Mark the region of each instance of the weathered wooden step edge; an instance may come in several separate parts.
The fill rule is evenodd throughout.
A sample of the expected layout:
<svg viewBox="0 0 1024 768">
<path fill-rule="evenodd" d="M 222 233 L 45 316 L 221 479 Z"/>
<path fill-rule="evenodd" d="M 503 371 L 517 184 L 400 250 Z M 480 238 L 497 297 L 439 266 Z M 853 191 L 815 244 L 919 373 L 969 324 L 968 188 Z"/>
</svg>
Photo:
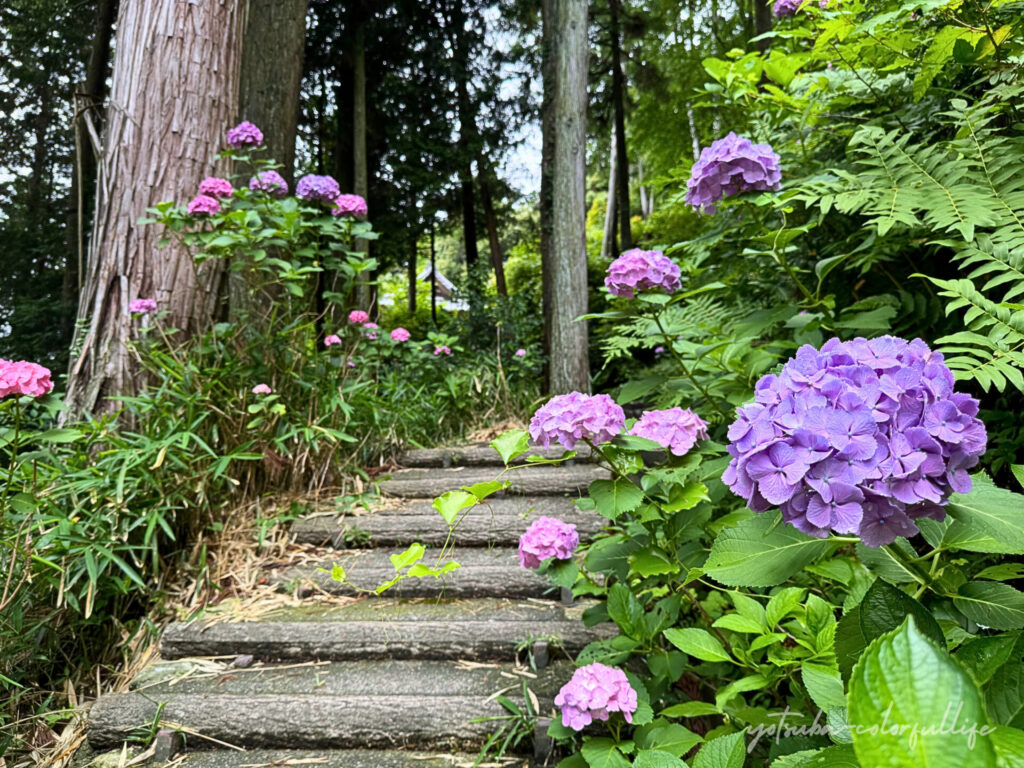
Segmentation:
<svg viewBox="0 0 1024 768">
<path fill-rule="evenodd" d="M 292 539 L 297 542 L 346 548 L 360 531 L 368 533 L 370 544 L 376 546 L 406 545 L 417 541 L 432 546 L 440 546 L 448 540 L 449 529 L 430 501 L 413 501 L 394 507 L 357 515 L 315 515 L 294 521 L 291 526 Z M 575 524 L 582 540 L 589 541 L 599 530 L 604 520 L 595 513 L 581 511 L 566 497 L 540 497 L 508 496 L 494 499 L 469 511 L 459 522 L 454 534 L 455 543 L 462 546 L 515 545 L 531 522 L 542 516 L 556 517 L 568 523 Z"/>
<path fill-rule="evenodd" d="M 494 722 L 479 722 L 479 718 L 502 717 L 509 713 L 494 698 L 476 695 L 448 695 L 434 698 L 411 695 L 358 695 L 354 696 L 185 694 L 166 697 L 164 701 L 130 693 L 105 696 L 96 702 L 90 713 L 88 739 L 94 749 L 108 749 L 117 746 L 151 726 L 159 715 L 160 727 L 170 729 L 183 726 L 206 737 L 240 747 L 321 748 L 387 748 L 405 746 L 433 749 L 468 750 L 480 747 L 496 726 Z M 539 705 L 544 713 L 552 709 L 551 701 L 542 698 Z M 189 743 L 202 743 L 205 739 L 192 735 Z"/>
<path fill-rule="evenodd" d="M 557 467 L 531 466 L 515 467 L 501 477 L 511 483 L 504 493 L 515 495 L 567 495 L 582 496 L 594 480 L 610 478 L 608 471 L 593 465 L 577 465 Z M 490 468 L 457 467 L 448 469 L 432 469 L 428 468 L 397 470 L 379 483 L 380 491 L 386 495 L 407 498 L 433 498 L 456 488 L 496 480 L 498 472 Z"/>
<path fill-rule="evenodd" d="M 461 567 L 441 577 L 405 578 L 387 591 L 391 597 L 429 597 L 448 598 L 471 597 L 500 597 L 515 598 L 542 597 L 556 589 L 537 572 L 520 567 L 517 550 L 509 548 L 459 548 L 450 559 L 460 563 Z M 343 550 L 323 553 L 323 560 L 276 568 L 268 576 L 268 581 L 282 589 L 289 590 L 306 586 L 329 594 L 344 595 L 358 595 L 360 590 L 373 589 L 393 578 L 396 573 L 389 557 L 402 550 Z M 335 563 L 345 568 L 351 586 L 333 579 L 330 572 Z M 436 564 L 436 553 L 428 549 L 423 563 Z"/>
<path fill-rule="evenodd" d="M 251 768 L 255 766 L 300 766 L 309 765 L 315 768 L 473 768 L 478 755 L 470 753 L 450 754 L 431 753 L 414 750 L 386 750 L 346 749 L 311 750 L 255 749 L 240 752 L 235 750 L 217 749 L 206 749 L 188 754 L 187 768 Z M 487 758 L 486 766 L 523 766 L 523 758 Z"/>
<path fill-rule="evenodd" d="M 555 603 L 532 610 L 518 603 L 501 609 L 492 601 L 462 601 L 456 610 L 411 613 L 403 617 L 370 619 L 362 617 L 345 619 L 345 609 L 320 610 L 313 620 L 291 611 L 259 621 L 205 623 L 201 620 L 170 623 L 161 640 L 161 655 L 166 659 L 205 657 L 228 657 L 250 655 L 260 661 L 282 661 L 384 659 L 424 659 L 512 660 L 522 644 L 542 638 L 573 656 L 588 643 L 614 634 L 610 623 L 588 629 L 579 618 L 589 603 L 565 607 Z"/>
<path fill-rule="evenodd" d="M 485 442 L 463 446 L 447 447 L 432 449 L 414 449 L 405 451 L 398 456 L 399 465 L 409 467 L 495 466 L 499 467 L 503 465 L 499 454 Z M 551 448 L 545 449 L 534 445 L 528 452 L 514 459 L 515 464 L 526 463 L 528 458 L 535 457 L 551 460 L 558 459 L 567 453 L 563 447 L 555 443 Z M 576 456 L 569 461 L 589 461 L 591 452 L 589 447 L 582 443 L 576 451 Z"/>
</svg>

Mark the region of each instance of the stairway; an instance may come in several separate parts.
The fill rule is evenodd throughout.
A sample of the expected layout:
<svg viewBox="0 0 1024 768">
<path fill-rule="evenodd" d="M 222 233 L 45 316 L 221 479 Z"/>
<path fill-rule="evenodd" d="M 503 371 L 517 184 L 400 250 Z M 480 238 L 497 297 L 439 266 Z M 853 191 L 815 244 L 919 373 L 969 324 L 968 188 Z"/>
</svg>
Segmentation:
<svg viewBox="0 0 1024 768">
<path fill-rule="evenodd" d="M 500 722 L 483 720 L 509 715 L 496 696 L 503 695 L 523 706 L 525 693 L 543 716 L 551 716 L 553 697 L 573 672 L 572 658 L 586 643 L 607 635 L 603 628 L 586 629 L 580 618 L 586 604 L 564 604 L 546 580 L 519 566 L 516 548 L 520 534 L 539 515 L 555 516 L 576 524 L 583 541 L 597 532 L 597 516 L 579 511 L 571 502 L 605 471 L 585 462 L 562 466 L 518 466 L 507 474 L 511 486 L 459 524 L 452 557 L 463 566 L 442 578 L 405 579 L 383 597 L 367 596 L 330 578 L 332 564 L 342 563 L 352 584 L 371 589 L 395 574 L 389 556 L 415 541 L 428 546 L 427 563 L 444 544 L 449 530 L 429 501 L 445 491 L 495 479 L 501 468 L 496 452 L 485 445 L 406 452 L 400 459 L 403 467 L 379 483 L 384 502 L 371 513 L 341 516 L 315 513 L 292 524 L 293 540 L 304 547 L 301 562 L 282 564 L 266 573 L 270 585 L 307 598 L 297 606 L 274 610 L 256 620 L 210 622 L 202 616 L 167 626 L 160 643 L 161 660 L 139 673 L 128 692 L 102 697 L 89 712 L 88 737 L 93 750 L 120 749 L 123 743 L 158 730 L 154 762 L 184 751 L 186 765 L 204 768 L 311 764 L 337 768 L 434 768 L 474 764 L 477 752 Z M 528 755 L 501 762 L 489 760 L 484 765 L 527 765 Z M 367 549 L 345 549 L 354 540 L 369 544 Z M 535 665 L 527 665 L 525 649 L 532 649 Z M 560 455 L 537 449 L 536 455 Z M 530 750 L 529 737 L 519 749 Z"/>
</svg>

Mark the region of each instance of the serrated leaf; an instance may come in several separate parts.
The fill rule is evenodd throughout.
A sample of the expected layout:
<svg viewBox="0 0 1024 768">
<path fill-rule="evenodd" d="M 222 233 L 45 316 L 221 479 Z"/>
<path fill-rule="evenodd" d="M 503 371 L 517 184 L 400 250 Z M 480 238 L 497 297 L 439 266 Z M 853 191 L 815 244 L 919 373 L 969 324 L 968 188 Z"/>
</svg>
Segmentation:
<svg viewBox="0 0 1024 768">
<path fill-rule="evenodd" d="M 689 627 L 691 628 L 673 628 L 665 630 L 664 635 L 675 647 L 692 657 L 706 661 L 715 662 L 731 661 L 731 658 L 718 639 L 704 629 Z"/>
<path fill-rule="evenodd" d="M 643 492 L 631 482 L 622 478 L 617 478 L 613 480 L 597 480 L 591 483 L 589 490 L 590 497 L 594 500 L 596 511 L 603 516 L 614 521 L 621 515 L 636 509 L 643 500 Z"/>
<path fill-rule="evenodd" d="M 705 743 L 698 753 L 693 762 L 693 768 L 743 768 L 746 756 L 745 731 L 718 737 Z"/>
<path fill-rule="evenodd" d="M 760 514 L 742 521 L 737 525 L 723 530 L 716 538 L 704 566 L 705 572 L 718 582 L 730 586 L 773 586 L 784 582 L 814 560 L 827 552 L 830 546 L 828 541 L 811 537 L 780 521 L 779 515 Z"/>
<path fill-rule="evenodd" d="M 582 746 L 581 753 L 590 768 L 630 768 L 630 762 L 622 753 L 614 740 L 606 737 L 588 739 Z"/>
<path fill-rule="evenodd" d="M 992 582 L 969 582 L 959 587 L 953 601 L 954 606 L 971 619 L 981 626 L 1002 630 L 1012 630 L 1024 627 L 1024 593 L 1007 584 Z"/>
</svg>

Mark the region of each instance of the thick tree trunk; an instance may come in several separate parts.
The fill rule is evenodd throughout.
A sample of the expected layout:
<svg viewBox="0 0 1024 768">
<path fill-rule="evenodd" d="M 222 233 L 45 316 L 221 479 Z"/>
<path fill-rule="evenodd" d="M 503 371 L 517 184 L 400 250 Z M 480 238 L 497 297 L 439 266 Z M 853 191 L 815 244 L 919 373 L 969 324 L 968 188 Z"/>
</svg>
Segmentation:
<svg viewBox="0 0 1024 768">
<path fill-rule="evenodd" d="M 369 198 L 367 144 L 367 107 L 365 53 L 365 24 L 361 23 L 356 32 L 353 56 L 353 167 L 354 193 L 365 199 Z M 356 289 L 356 303 L 361 308 L 369 310 L 372 300 L 370 285 L 366 282 L 368 275 L 364 272 L 359 278 Z M 355 241 L 356 250 L 365 254 L 369 254 L 369 240 L 359 239 Z"/>
<path fill-rule="evenodd" d="M 609 163 L 609 177 L 605 221 L 601 253 L 601 259 L 614 258 L 618 250 L 616 240 L 616 189 L 615 191 L 617 158 L 616 143 L 616 133 L 613 126 L 610 142 Z"/>
<path fill-rule="evenodd" d="M 437 283 L 436 258 L 435 224 L 432 219 L 430 234 L 430 270 L 431 292 L 431 314 L 432 322 L 435 328 L 437 327 Z"/>
<path fill-rule="evenodd" d="M 617 207 L 619 218 L 620 242 L 622 251 L 630 250 L 633 246 L 631 235 L 631 219 L 629 181 L 629 171 L 624 112 L 625 88 L 621 53 L 620 30 L 620 9 L 619 0 L 608 0 L 611 19 L 612 93 L 616 142 L 616 169 Z"/>
<path fill-rule="evenodd" d="M 587 331 L 586 323 L 575 319 L 587 312 L 587 261 L 585 231 L 585 186 L 588 36 L 586 0 L 555 0 L 554 34 L 555 60 L 553 105 L 555 129 L 555 140 L 552 176 L 551 290 L 552 294 L 551 335 L 550 391 L 557 394 L 575 390 L 587 392 L 590 386 Z"/>
<path fill-rule="evenodd" d="M 128 347 L 134 328 L 127 304 L 136 297 L 155 298 L 160 309 L 169 313 L 161 323 L 188 335 L 209 324 L 216 303 L 219 275 L 211 263 L 198 271 L 192 257 L 174 245 L 157 247 L 163 233 L 157 227 L 136 225 L 149 207 L 166 200 L 182 201 L 193 195 L 199 180 L 213 172 L 227 170 L 216 165 L 216 153 L 222 148 L 224 133 L 237 117 L 242 14 L 236 0 L 212 0 L 199 4 L 168 0 L 122 3 L 118 13 L 116 50 L 103 156 L 100 167 L 89 262 L 79 307 L 80 332 L 69 378 L 66 419 L 115 408 L 108 396 L 132 392 L 136 380 Z"/>
<path fill-rule="evenodd" d="M 542 273 L 543 337 L 547 361 L 543 379 L 546 386 L 550 379 L 551 358 L 553 353 L 551 319 L 553 310 L 552 281 L 551 271 L 552 261 L 553 194 L 552 187 L 552 174 L 554 162 L 555 132 L 554 110 L 555 38 L 555 0 L 541 0 L 542 31 L 541 46 L 542 102 L 541 108 L 542 158 L 539 198 L 540 242 Z"/>
<path fill-rule="evenodd" d="M 770 0 L 753 0 L 753 11 L 754 31 L 756 37 L 770 31 L 772 28 L 772 6 Z M 770 39 L 764 39 L 756 42 L 755 44 L 758 50 L 762 52 L 768 50 L 770 43 Z"/>
<path fill-rule="evenodd" d="M 504 271 L 504 255 L 501 245 L 498 231 L 497 218 L 494 210 L 493 199 L 490 182 L 490 169 L 482 157 L 477 160 L 478 168 L 478 178 L 481 195 L 481 201 L 484 213 L 488 236 L 490 259 L 495 274 L 496 288 L 498 295 L 507 297 L 507 289 Z"/>
<path fill-rule="evenodd" d="M 466 46 L 465 16 L 461 0 L 456 0 L 453 5 L 451 25 L 451 36 L 454 53 L 457 105 L 459 125 L 458 147 L 460 158 L 461 203 L 467 275 L 479 261 L 477 237 L 475 194 L 471 164 L 474 146 L 477 142 L 476 117 L 469 91 L 469 52 Z"/>
<path fill-rule="evenodd" d="M 414 237 L 411 241 L 409 259 L 407 267 L 408 273 L 408 308 L 411 316 L 415 316 L 417 305 L 416 285 L 417 273 L 418 240 Z"/>
<path fill-rule="evenodd" d="M 294 179 L 295 147 L 299 106 L 299 94 L 302 75 L 307 6 L 307 0 L 247 0 L 244 19 L 243 62 L 240 78 L 239 117 L 254 123 L 264 132 L 267 155 L 283 165 L 281 173 L 292 187 Z"/>
</svg>

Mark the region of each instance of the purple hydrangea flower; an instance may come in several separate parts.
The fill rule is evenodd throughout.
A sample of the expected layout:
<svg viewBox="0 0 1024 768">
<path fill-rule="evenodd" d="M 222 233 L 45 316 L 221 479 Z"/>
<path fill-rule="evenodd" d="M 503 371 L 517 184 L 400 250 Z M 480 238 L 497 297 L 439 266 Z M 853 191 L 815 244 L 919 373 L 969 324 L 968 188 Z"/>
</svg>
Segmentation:
<svg viewBox="0 0 1024 768">
<path fill-rule="evenodd" d="M 831 532 L 858 535 L 867 546 L 877 547 L 919 532 L 913 521 L 921 517 L 944 519 L 944 507 L 952 492 L 965 493 L 972 488 L 968 470 L 976 465 L 988 442 L 984 425 L 977 417 L 979 403 L 968 395 L 953 391 L 954 380 L 940 353 L 931 351 L 923 341 L 886 336 L 874 339 L 830 340 L 819 350 L 805 344 L 777 375 L 764 376 L 755 386 L 755 402 L 738 409 L 738 417 L 728 430 L 730 461 L 722 480 L 757 513 L 779 505 L 785 520 L 810 535 L 825 537 Z"/>
<path fill-rule="evenodd" d="M 621 712 L 627 722 L 632 723 L 632 715 L 637 709 L 637 694 L 622 670 L 596 662 L 577 669 L 569 682 L 564 685 L 553 701 L 561 709 L 563 725 L 580 732 L 595 719 L 607 722 L 611 712 Z"/>
<path fill-rule="evenodd" d="M 323 203 L 332 204 L 340 194 L 338 182 L 332 176 L 321 176 L 310 174 L 301 178 L 296 185 L 296 195 L 301 199 L 312 202 L 318 201 Z"/>
<path fill-rule="evenodd" d="M 187 210 L 190 215 L 213 215 L 221 212 L 221 204 L 217 198 L 201 194 L 193 198 L 187 206 Z"/>
<path fill-rule="evenodd" d="M 712 143 L 710 147 L 703 149 L 700 157 L 693 167 L 687 184 L 688 190 L 685 199 L 692 207 L 714 213 L 718 202 L 728 196 L 749 191 L 764 191 L 778 189 L 781 181 L 780 158 L 768 144 L 754 144 L 749 140 L 730 132 L 727 136 Z"/>
<path fill-rule="evenodd" d="M 596 444 L 608 442 L 624 429 L 625 416 L 621 407 L 605 394 L 591 396 L 576 392 L 553 397 L 536 411 L 531 420 L 529 431 L 534 442 L 546 448 L 554 441 L 561 443 L 566 450 L 573 450 L 579 440 L 587 439 Z"/>
<path fill-rule="evenodd" d="M 288 185 L 284 178 L 276 171 L 271 170 L 261 172 L 250 180 L 249 185 L 249 189 L 253 191 L 261 191 L 276 197 L 285 197 L 288 193 Z"/>
<path fill-rule="evenodd" d="M 644 251 L 640 249 L 633 249 L 624 253 L 612 262 L 608 269 L 605 284 L 613 295 L 629 298 L 634 298 L 635 290 L 658 289 L 671 293 L 681 288 L 679 267 L 660 251 Z"/>
<path fill-rule="evenodd" d="M 226 142 L 229 147 L 233 149 L 241 149 L 249 147 L 258 147 L 262 144 L 264 136 L 260 129 L 248 121 L 244 121 L 228 131 L 226 137 Z"/>
<path fill-rule="evenodd" d="M 200 184 L 198 190 L 200 194 L 218 198 L 230 198 L 234 191 L 229 181 L 219 177 L 206 177 Z"/>
<path fill-rule="evenodd" d="M 698 439 L 708 440 L 707 423 L 688 409 L 676 407 L 666 410 L 644 411 L 630 431 L 629 434 L 649 439 L 670 450 L 673 455 L 682 456 L 692 449 Z"/>
<path fill-rule="evenodd" d="M 801 7 L 803 0 L 776 0 L 773 11 L 775 16 L 778 18 L 788 17 L 794 15 Z"/>
<path fill-rule="evenodd" d="M 334 206 L 331 212 L 333 216 L 354 217 L 360 217 L 368 215 L 368 208 L 365 199 L 357 195 L 346 194 L 338 195 L 334 200 Z"/>
<path fill-rule="evenodd" d="M 550 558 L 563 560 L 570 559 L 578 546 L 579 540 L 576 526 L 551 517 L 540 517 L 533 522 L 520 538 L 518 550 L 521 566 L 530 569 L 538 569 L 543 561 Z"/>
<path fill-rule="evenodd" d="M 140 298 L 131 301 L 129 305 L 129 312 L 132 314 L 147 314 L 157 309 L 157 303 L 155 300 L 146 298 Z"/>
</svg>

